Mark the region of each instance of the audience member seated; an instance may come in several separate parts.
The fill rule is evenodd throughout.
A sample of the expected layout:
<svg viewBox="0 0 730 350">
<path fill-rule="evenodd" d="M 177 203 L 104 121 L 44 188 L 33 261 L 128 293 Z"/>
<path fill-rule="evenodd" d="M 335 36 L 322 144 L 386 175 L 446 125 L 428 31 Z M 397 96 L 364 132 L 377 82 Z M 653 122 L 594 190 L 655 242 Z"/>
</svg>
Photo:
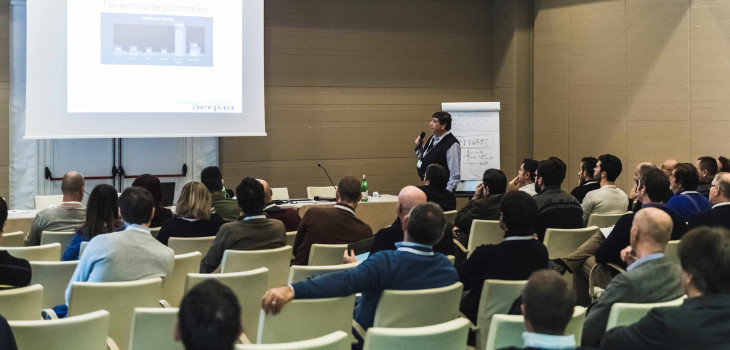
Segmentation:
<svg viewBox="0 0 730 350">
<path fill-rule="evenodd" d="M 262 300 L 262 307 L 265 312 L 277 314 L 286 303 L 293 299 L 305 299 L 348 296 L 357 293 L 363 293 L 355 309 L 354 318 L 361 326 L 367 329 L 373 325 L 375 311 L 383 290 L 412 290 L 434 288 L 451 285 L 458 281 L 458 275 L 450 261 L 443 254 L 433 253 L 432 244 L 442 238 L 446 224 L 446 220 L 440 207 L 432 202 L 416 206 L 404 220 L 405 229 L 405 241 L 397 244 L 398 250 L 385 250 L 378 252 L 354 268 L 324 275 L 311 279 L 267 291 Z"/>
<path fill-rule="evenodd" d="M 530 350 L 545 349 L 582 349 L 581 347 L 576 348 L 576 341 L 574 335 L 565 335 L 565 330 L 574 313 L 575 295 L 567 283 L 557 273 L 547 270 L 541 270 L 533 273 L 528 280 L 522 295 L 523 302 L 521 306 L 526 332 L 523 333 L 523 348 L 515 347 L 502 348 L 505 350 L 511 350 L 526 349 Z"/>
<path fill-rule="evenodd" d="M 662 164 L 661 169 L 665 174 L 667 177 L 671 177 L 672 172 L 679 163 L 676 159 L 668 159 Z"/>
<path fill-rule="evenodd" d="M 23 287 L 29 285 L 31 280 L 31 268 L 29 262 L 24 259 L 14 257 L 5 250 L 0 250 L 0 289 Z M 8 211 L 7 202 L 0 196 L 0 243 L 2 240 L 2 235 L 7 225 Z"/>
<path fill-rule="evenodd" d="M 338 184 L 336 194 L 337 204 L 333 207 L 313 207 L 307 210 L 299 226 L 293 247 L 295 254 L 294 265 L 308 265 L 310 249 L 312 244 L 344 244 L 356 242 L 373 236 L 371 227 L 355 216 L 355 210 L 361 198 L 360 182 L 356 177 L 349 176 L 341 179 Z"/>
<path fill-rule="evenodd" d="M 509 182 L 507 191 L 519 190 L 527 193 L 532 196 L 537 194 L 535 187 L 535 174 L 539 163 L 535 160 L 527 158 L 523 160 L 519 170 L 517 176 Z"/>
<path fill-rule="evenodd" d="M 125 230 L 96 236 L 88 244 L 67 287 L 66 294 L 67 305 L 73 282 L 105 282 L 128 281 L 167 276 L 172 270 L 174 262 L 174 252 L 169 248 L 158 242 L 151 234 L 149 228 L 154 212 L 154 199 L 150 192 L 140 187 L 129 187 L 123 191 L 119 199 L 119 208 L 122 218 L 128 226 Z"/>
<path fill-rule="evenodd" d="M 697 190 L 703 197 L 709 198 L 710 187 L 713 180 L 718 171 L 717 162 L 715 158 L 708 156 L 704 156 L 697 159 L 697 161 L 695 165 L 698 171 L 699 179 L 699 184 Z"/>
<path fill-rule="evenodd" d="M 161 227 L 163 223 L 171 218 L 173 214 L 171 210 L 162 206 L 162 193 L 161 184 L 159 180 L 156 176 L 148 174 L 142 174 L 133 181 L 132 186 L 145 188 L 152 194 L 154 201 L 155 213 L 150 225 L 150 227 Z"/>
<path fill-rule="evenodd" d="M 257 180 L 263 185 L 265 193 L 265 202 L 264 213 L 270 218 L 279 220 L 283 222 L 287 232 L 296 231 L 302 219 L 295 208 L 284 208 L 277 206 L 272 200 L 273 192 L 267 181 L 260 179 Z"/>
<path fill-rule="evenodd" d="M 0 314 L 0 350 L 17 350 L 17 345 L 15 341 L 14 336 L 10 327 L 6 319 Z"/>
<path fill-rule="evenodd" d="M 483 173 L 482 183 L 477 186 L 474 194 L 468 204 L 458 211 L 455 220 L 454 234 L 457 234 L 457 239 L 465 245 L 467 244 L 473 220 L 498 220 L 500 215 L 500 203 L 506 190 L 507 182 L 505 174 L 500 169 L 488 169 Z"/>
<path fill-rule="evenodd" d="M 426 185 L 419 186 L 417 187 L 426 194 L 427 201 L 436 203 L 445 211 L 456 210 L 456 198 L 453 192 L 448 190 L 447 189 L 449 178 L 449 173 L 447 169 L 439 164 L 433 163 L 427 167 L 424 179 Z"/>
<path fill-rule="evenodd" d="M 699 194 L 696 190 L 699 183 L 699 176 L 696 167 L 689 163 L 680 163 L 674 169 L 670 178 L 670 188 L 675 195 L 667 202 L 667 207 L 676 211 L 682 216 L 685 222 L 690 221 L 693 215 L 699 212 L 710 210 L 712 206 L 708 199 Z"/>
<path fill-rule="evenodd" d="M 71 171 L 64 175 L 61 186 L 61 190 L 63 194 L 63 202 L 60 206 L 43 209 L 36 214 L 24 243 L 27 246 L 40 246 L 42 231 L 73 231 L 80 227 L 85 222 L 85 212 L 86 208 L 81 204 L 84 194 L 84 188 L 85 182 L 83 177 L 79 172 Z"/>
<path fill-rule="evenodd" d="M 522 191 L 512 191 L 504 195 L 500 207 L 500 225 L 505 232 L 505 238 L 501 243 L 493 245 L 482 245 L 476 248 L 469 258 L 458 268 L 459 278 L 464 285 L 465 293 L 461 303 L 460 311 L 475 323 L 484 280 L 489 279 L 514 280 L 525 280 L 536 270 L 548 268 L 548 252 L 544 245 L 534 237 L 534 227 L 537 216 L 537 206 L 534 200 L 526 193 Z"/>
<path fill-rule="evenodd" d="M 719 156 L 717 159 L 718 168 L 718 172 L 730 172 L 730 159 L 727 158 L 723 156 Z"/>
<path fill-rule="evenodd" d="M 629 204 L 628 197 L 623 191 L 616 186 L 616 180 L 622 171 L 622 164 L 619 158 L 610 154 L 605 154 L 598 157 L 598 161 L 594 173 L 595 179 L 599 181 L 600 188 L 587 194 L 582 203 L 584 224 L 588 221 L 590 214 L 618 214 L 626 212 Z"/>
<path fill-rule="evenodd" d="M 694 215 L 689 224 L 688 228 L 690 229 L 702 226 L 714 227 L 718 226 L 730 229 L 730 173 L 722 172 L 716 175 L 711 185 L 709 199 L 713 205 L 712 210 L 700 212 Z"/>
<path fill-rule="evenodd" d="M 637 349 L 726 349 L 730 341 L 730 265 L 730 231 L 719 228 L 700 227 L 689 232 L 683 237 L 677 248 L 682 270 L 682 281 L 687 299 L 678 307 L 655 308 L 635 324 L 625 327 L 617 327 L 608 331 L 602 340 L 601 349 L 621 349 L 626 350 Z"/>
<path fill-rule="evenodd" d="M 238 339 L 243 330 L 241 322 L 241 309 L 236 296 L 230 288 L 213 279 L 203 281 L 189 290 L 183 298 L 178 313 L 178 321 L 176 325 L 174 337 L 176 341 L 181 341 L 187 350 L 234 350 L 234 344 Z M 253 333 L 250 338 L 256 338 Z"/>
<path fill-rule="evenodd" d="M 538 194 L 533 197 L 537 205 L 538 210 L 537 219 L 535 226 L 535 233 L 537 234 L 538 240 L 543 241 L 546 229 L 549 228 L 564 228 L 566 229 L 583 227 L 582 212 L 581 204 L 571 195 L 561 189 L 561 185 L 565 177 L 566 168 L 561 160 L 552 156 L 550 159 L 539 162 L 536 178 L 536 187 Z"/>
<path fill-rule="evenodd" d="M 239 206 L 243 213 L 243 217 L 238 221 L 225 224 L 221 226 L 208 252 L 201 262 L 200 267 L 200 273 L 210 273 L 217 269 L 221 262 L 225 249 L 244 250 L 257 250 L 278 248 L 286 245 L 286 232 L 284 224 L 279 220 L 267 218 L 263 212 L 265 201 L 264 186 L 254 178 L 247 177 L 236 187 L 236 195 Z"/>
<path fill-rule="evenodd" d="M 82 226 L 74 232 L 71 241 L 62 256 L 62 261 L 78 260 L 81 243 L 90 241 L 94 236 L 124 229 L 124 225 L 119 215 L 118 198 L 117 190 L 113 186 L 106 184 L 100 184 L 95 187 L 89 196 L 86 211 L 86 220 Z"/>
<path fill-rule="evenodd" d="M 597 163 L 597 159 L 593 157 L 584 157 L 581 161 L 579 168 L 578 179 L 579 177 L 579 185 L 572 190 L 570 194 L 576 198 L 581 203 L 587 193 L 600 188 L 600 185 L 593 175 Z"/>
<path fill-rule="evenodd" d="M 630 245 L 622 251 L 622 257 L 628 266 L 626 273 L 620 274 L 613 278 L 599 298 L 589 308 L 583 329 L 582 342 L 584 346 L 598 347 L 605 331 L 612 305 L 617 302 L 628 303 L 649 303 L 670 301 L 678 298 L 684 294 L 680 277 L 680 268 L 675 264 L 664 258 L 664 251 L 669 240 L 673 227 L 672 218 L 665 212 L 656 208 L 646 207 L 635 215 L 631 229 Z"/>
<path fill-rule="evenodd" d="M 210 166 L 203 169 L 201 173 L 201 182 L 203 183 L 210 193 L 212 198 L 212 206 L 225 222 L 233 222 L 237 221 L 240 215 L 240 209 L 236 200 L 230 198 L 228 193 L 224 188 L 224 181 L 220 169 L 216 166 Z"/>
<path fill-rule="evenodd" d="M 638 211 L 641 207 L 641 202 L 637 198 L 637 191 L 639 184 L 639 179 L 644 171 L 649 168 L 657 168 L 654 164 L 650 162 L 641 162 L 634 167 L 633 180 L 633 184 L 629 194 L 628 193 L 629 204 L 626 211 Z"/>
<path fill-rule="evenodd" d="M 167 245 L 170 237 L 196 237 L 215 236 L 224 222 L 220 215 L 216 212 L 213 213 L 211 195 L 203 183 L 192 181 L 187 183 L 183 186 L 179 196 L 176 208 L 176 212 L 173 216 L 163 224 L 156 238 L 163 244 Z"/>
</svg>

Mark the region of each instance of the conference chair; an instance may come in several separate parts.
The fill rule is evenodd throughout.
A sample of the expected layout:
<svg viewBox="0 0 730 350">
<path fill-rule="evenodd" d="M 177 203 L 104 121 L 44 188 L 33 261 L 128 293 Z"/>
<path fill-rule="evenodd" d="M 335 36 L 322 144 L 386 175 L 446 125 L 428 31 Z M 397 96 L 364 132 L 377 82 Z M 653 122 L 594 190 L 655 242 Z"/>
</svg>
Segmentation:
<svg viewBox="0 0 730 350">
<path fill-rule="evenodd" d="M 120 282 L 72 282 L 68 306 L 68 316 L 80 315 L 98 310 L 107 310 L 110 314 L 110 336 L 118 344 L 120 349 L 128 349 L 133 314 L 136 307 L 158 307 L 161 293 L 162 283 L 161 277 L 141 280 Z"/>
<path fill-rule="evenodd" d="M 667 245 L 665 249 L 664 255 L 666 259 L 680 266 L 680 262 L 678 254 L 678 245 L 680 241 L 681 240 L 670 240 Z"/>
<path fill-rule="evenodd" d="M 286 232 L 286 239 L 287 245 L 291 246 L 293 247 L 297 232 L 298 231 L 288 231 L 290 232 Z"/>
<path fill-rule="evenodd" d="M 263 267 L 269 269 L 269 274 L 267 288 L 272 288 L 281 286 L 287 283 L 292 252 L 292 247 L 287 245 L 279 248 L 260 250 L 242 251 L 244 250 L 225 250 L 222 258 L 221 271 L 223 273 L 238 272 L 252 270 Z"/>
<path fill-rule="evenodd" d="M 343 257 L 348 245 L 346 244 L 312 244 L 310 250 L 308 265 L 312 266 L 335 265 L 343 263 Z"/>
<path fill-rule="evenodd" d="M 454 225 L 455 220 L 457 212 L 459 212 L 456 210 L 450 210 L 452 211 L 448 211 L 444 212 L 445 217 L 448 224 Z"/>
<path fill-rule="evenodd" d="M 477 316 L 476 333 L 476 350 L 485 350 L 490 328 L 492 317 L 496 314 L 506 314 L 515 300 L 519 297 L 527 282 L 526 280 L 513 281 L 507 280 L 500 280 L 486 279 L 484 283 L 480 299 Z"/>
<path fill-rule="evenodd" d="M 168 241 L 168 247 L 172 249 L 177 254 L 183 254 L 198 251 L 204 256 L 206 255 L 216 236 L 206 236 L 204 237 L 170 237 Z"/>
<path fill-rule="evenodd" d="M 188 274 L 185 289 L 186 292 L 199 283 L 208 279 L 213 279 L 231 288 L 237 297 L 241 307 L 242 323 L 245 335 L 249 341 L 253 341 L 259 329 L 259 312 L 261 309 L 261 299 L 267 290 L 269 270 L 265 268 L 257 268 L 259 269 L 249 271 L 229 273 L 209 274 L 192 273 Z"/>
<path fill-rule="evenodd" d="M 242 344 L 234 346 L 236 350 L 351 350 L 351 343 L 348 333 L 341 331 L 336 331 L 326 335 L 311 339 L 293 342 L 270 344 Z"/>
<path fill-rule="evenodd" d="M 177 322 L 178 308 L 135 308 L 133 316 L 129 343 L 130 345 L 130 350 L 184 350 L 183 342 L 174 341 L 175 327 Z"/>
<path fill-rule="evenodd" d="M 65 304 L 65 291 L 78 264 L 78 261 L 31 261 L 30 264 L 32 272 L 31 284 L 38 284 L 44 287 L 42 308 L 51 308 L 57 305 Z"/>
<path fill-rule="evenodd" d="M 586 227 L 592 226 L 596 226 L 600 228 L 611 227 L 615 225 L 619 218 L 629 212 L 613 214 L 601 214 L 593 213 L 589 216 Z"/>
<path fill-rule="evenodd" d="M 600 229 L 595 226 L 590 226 L 585 228 L 569 229 L 548 228 L 545 233 L 544 244 L 548 251 L 550 259 L 562 258 L 575 250 L 595 234 L 599 233 Z"/>
<path fill-rule="evenodd" d="M 651 309 L 661 307 L 673 307 L 680 306 L 687 297 L 684 295 L 679 298 L 667 302 L 649 303 L 614 303 L 611 308 L 606 328 L 606 331 L 618 326 L 627 326 L 637 322 L 648 313 Z"/>
<path fill-rule="evenodd" d="M 429 326 L 410 328 L 386 328 L 376 327 L 370 328 L 364 342 L 364 350 L 399 350 L 408 349 L 431 350 L 454 349 L 465 349 L 466 345 L 470 322 L 464 318 L 458 318 L 444 323 Z"/>
<path fill-rule="evenodd" d="M 19 247 L 2 247 L 0 250 L 5 250 L 13 256 L 19 258 L 25 259 L 29 261 L 60 261 L 61 255 L 61 243 L 53 243 L 53 244 L 37 246 Z"/>
<path fill-rule="evenodd" d="M 345 332 L 351 332 L 355 298 L 355 294 L 345 297 L 310 299 L 296 299 L 289 302 L 277 315 L 267 314 L 262 310 L 260 311 L 261 323 L 257 338 L 257 343 L 262 344 L 298 341 L 326 335 L 337 330 Z M 260 297 L 257 301 L 260 305 Z"/>
<path fill-rule="evenodd" d="M 272 200 L 289 200 L 290 198 L 289 194 L 288 189 L 287 187 L 279 187 L 277 188 L 271 188 L 272 192 Z"/>
<path fill-rule="evenodd" d="M 524 323 L 524 317 L 521 315 L 514 315 L 498 314 L 493 316 L 491 323 L 488 339 L 485 350 L 494 350 L 513 346 L 521 348 L 523 345 L 523 340 L 522 335 L 526 330 Z M 580 306 L 576 306 L 572 317 L 567 326 L 565 332 L 566 335 L 574 335 L 577 344 L 580 344 L 586 313 L 586 308 Z"/>
<path fill-rule="evenodd" d="M 43 231 L 41 237 L 40 245 L 45 245 L 55 243 L 61 244 L 61 252 L 64 252 L 70 243 L 72 239 L 74 232 L 72 231 Z"/>
<path fill-rule="evenodd" d="M 301 281 L 318 276 L 326 274 L 331 272 L 335 272 L 353 268 L 359 265 L 360 261 L 347 264 L 319 266 L 313 266 L 293 265 L 290 267 L 290 271 L 288 281 L 289 284 L 295 283 Z"/>
<path fill-rule="evenodd" d="M 35 202 L 35 209 L 40 210 L 52 207 L 59 206 L 63 203 L 63 195 L 44 195 L 40 196 L 34 196 Z"/>
<path fill-rule="evenodd" d="M 81 315 L 68 317 L 63 319 L 49 320 L 17 321 L 8 321 L 19 349 L 39 349 L 72 350 L 84 349 L 93 350 L 118 349 L 116 343 L 109 337 L 110 313 L 104 310 L 99 310 Z"/>
<path fill-rule="evenodd" d="M 374 327 L 398 328 L 419 327 L 433 325 L 449 321 L 459 317 L 459 309 L 463 286 L 462 282 L 457 282 L 451 285 L 443 287 L 417 290 L 384 290 L 377 306 L 374 317 Z"/>
<path fill-rule="evenodd" d="M 151 235 L 156 238 L 158 235 L 161 229 L 161 227 L 152 227 L 154 228 L 150 228 Z"/>
<path fill-rule="evenodd" d="M 318 187 L 312 186 L 307 186 L 307 198 L 313 199 L 316 196 L 323 197 L 336 198 L 336 188 L 332 186 L 322 186 Z"/>
<path fill-rule="evenodd" d="M 171 273 L 163 279 L 161 298 L 165 300 L 170 306 L 177 307 L 179 306 L 184 294 L 186 281 L 188 273 L 196 273 L 200 271 L 200 264 L 202 257 L 201 253 L 196 251 L 190 253 L 175 255 L 173 269 Z"/>
<path fill-rule="evenodd" d="M 493 220 L 473 220 L 469 237 L 467 249 L 468 249 L 467 258 L 471 255 L 478 246 L 486 244 L 499 244 L 504 238 L 504 232 L 500 226 L 499 221 Z"/>
<path fill-rule="evenodd" d="M 79 252 L 79 259 L 80 259 L 87 246 L 89 242 L 87 241 L 83 242 L 81 242 Z"/>
<path fill-rule="evenodd" d="M 589 289 L 588 293 L 592 301 L 597 299 L 602 293 L 604 289 L 596 285 L 596 282 L 594 282 L 595 274 L 600 269 L 608 269 L 614 276 L 621 273 L 625 273 L 626 270 L 619 266 L 615 264 L 611 263 L 595 263 L 591 268 L 589 272 L 588 283 Z"/>
<path fill-rule="evenodd" d="M 41 314 L 43 298 L 43 286 L 38 284 L 28 286 L 4 290 L 0 290 L 0 314 L 8 320 L 37 320 L 41 319 Z"/>
<path fill-rule="evenodd" d="M 0 239 L 0 247 L 24 247 L 25 233 L 22 231 L 3 233 Z"/>
</svg>

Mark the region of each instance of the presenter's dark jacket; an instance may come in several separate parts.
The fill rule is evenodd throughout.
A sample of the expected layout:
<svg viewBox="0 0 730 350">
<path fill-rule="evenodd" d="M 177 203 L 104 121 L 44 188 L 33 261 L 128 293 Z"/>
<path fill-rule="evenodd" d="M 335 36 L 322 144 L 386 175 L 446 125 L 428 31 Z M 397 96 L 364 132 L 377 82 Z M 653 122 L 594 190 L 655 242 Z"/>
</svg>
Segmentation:
<svg viewBox="0 0 730 350">
<path fill-rule="evenodd" d="M 311 245 L 316 243 L 321 244 L 347 244 L 370 238 L 373 236 L 372 230 L 369 225 L 365 223 L 355 216 L 354 212 L 354 208 L 342 203 L 338 203 L 333 207 L 313 207 L 306 211 L 299 226 L 293 247 L 295 254 L 294 265 L 308 265 L 309 256 Z"/>
<path fill-rule="evenodd" d="M 275 219 L 282 221 L 285 225 L 287 232 L 297 231 L 299 225 L 301 221 L 301 218 L 298 213 L 296 209 L 292 208 L 283 208 L 276 205 L 272 202 L 273 203 L 267 203 L 264 209 L 264 213 L 270 218 Z"/>
<path fill-rule="evenodd" d="M 499 220 L 500 212 L 500 206 L 502 195 L 498 194 L 475 200 L 470 200 L 468 204 L 458 211 L 455 220 L 455 224 L 463 234 L 469 235 L 473 220 L 477 219 L 482 220 Z"/>
<path fill-rule="evenodd" d="M 425 175 L 425 172 L 428 166 L 433 163 L 441 165 L 448 170 L 449 170 L 446 157 L 448 149 L 455 143 L 459 142 L 452 133 L 447 133 L 443 138 L 424 155 L 420 158 L 422 162 L 420 168 L 418 168 L 418 173 L 420 178 L 423 179 Z M 423 152 L 433 139 L 433 134 L 425 144 L 422 150 Z"/>
<path fill-rule="evenodd" d="M 678 350 L 695 349 L 728 349 L 730 345 L 730 294 L 710 294 L 686 299 L 682 305 L 673 307 L 654 308 L 645 316 L 636 323 L 627 327 L 618 327 L 608 330 L 601 343 L 601 349 L 641 350 L 646 349 Z"/>
<path fill-rule="evenodd" d="M 730 229 L 730 202 L 725 203 L 721 203 L 714 206 L 711 210 L 697 213 L 693 217 L 689 223 L 688 230 L 701 226 L 722 227 Z"/>
<path fill-rule="evenodd" d="M 443 211 L 450 211 L 456 209 L 456 198 L 453 192 L 450 191 L 445 188 L 438 188 L 434 186 L 429 185 L 417 186 L 425 193 L 427 197 L 427 201 L 436 203 L 440 206 Z"/>
</svg>

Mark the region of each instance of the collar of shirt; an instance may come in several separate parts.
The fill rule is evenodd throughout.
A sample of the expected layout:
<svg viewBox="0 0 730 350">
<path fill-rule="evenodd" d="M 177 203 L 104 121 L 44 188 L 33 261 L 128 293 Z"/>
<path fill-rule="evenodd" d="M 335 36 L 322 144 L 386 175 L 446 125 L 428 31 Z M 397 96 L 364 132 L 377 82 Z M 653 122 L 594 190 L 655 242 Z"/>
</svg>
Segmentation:
<svg viewBox="0 0 730 350">
<path fill-rule="evenodd" d="M 504 241 L 509 241 L 526 240 L 530 240 L 534 239 L 534 237 L 533 235 L 527 236 L 521 236 L 518 235 L 514 236 L 508 236 L 504 237 Z"/>
<path fill-rule="evenodd" d="M 582 183 L 581 182 L 581 186 L 583 186 L 596 183 L 598 182 L 595 180 L 589 180 L 587 181 L 586 181 Z"/>
<path fill-rule="evenodd" d="M 259 215 L 247 216 L 243 217 L 243 221 L 245 221 L 257 219 L 265 219 L 266 217 L 266 215 L 264 214 Z"/>
<path fill-rule="evenodd" d="M 433 137 L 433 144 L 435 145 L 437 143 L 444 137 L 450 133 L 450 131 L 446 131 L 444 134 L 439 137 L 438 138 L 435 134 Z"/>
<path fill-rule="evenodd" d="M 574 335 L 552 335 L 528 332 L 523 332 L 522 336 L 525 348 L 552 349 L 573 349 L 576 347 Z"/>
<path fill-rule="evenodd" d="M 353 208 L 346 204 L 342 203 L 338 203 L 333 207 L 335 208 L 349 212 L 354 215 L 355 215 L 355 213 L 354 208 Z"/>
<path fill-rule="evenodd" d="M 433 256 L 434 254 L 432 246 L 427 245 L 413 242 L 407 242 L 396 242 L 395 245 L 398 251 L 402 251 L 425 256 Z"/>
<path fill-rule="evenodd" d="M 642 264 L 646 262 L 660 258 L 664 256 L 664 253 L 660 252 L 656 253 L 655 253 L 647 255 L 635 261 L 634 263 L 627 267 L 627 271 L 630 271 Z"/>
<path fill-rule="evenodd" d="M 723 206 L 730 205 L 730 202 L 720 202 L 722 203 L 718 203 L 712 206 L 712 210 L 713 209 L 717 207 Z"/>
<path fill-rule="evenodd" d="M 679 194 L 681 195 L 698 194 L 700 193 L 697 191 L 684 191 Z"/>
<path fill-rule="evenodd" d="M 276 204 L 272 202 L 268 204 L 264 207 L 264 211 L 265 211 L 271 208 L 276 207 Z"/>
<path fill-rule="evenodd" d="M 606 186 L 602 186 L 601 189 L 617 189 L 617 186 L 615 185 L 604 185 Z"/>
<path fill-rule="evenodd" d="M 186 220 L 184 221 L 191 222 L 195 222 L 201 220 L 199 219 L 194 218 L 180 217 L 176 217 L 179 219 Z"/>
<path fill-rule="evenodd" d="M 63 202 L 62 201 L 61 206 L 70 207 L 85 208 L 85 207 L 81 202 L 77 201 L 66 201 L 68 202 Z"/>
<path fill-rule="evenodd" d="M 642 208 L 650 207 L 657 208 L 666 208 L 666 205 L 663 203 L 645 203 L 647 204 L 642 204 Z"/>
<path fill-rule="evenodd" d="M 150 229 L 147 227 L 142 225 L 136 224 L 130 224 L 126 222 L 125 223 L 125 230 L 131 230 L 144 233 L 151 234 Z"/>
</svg>

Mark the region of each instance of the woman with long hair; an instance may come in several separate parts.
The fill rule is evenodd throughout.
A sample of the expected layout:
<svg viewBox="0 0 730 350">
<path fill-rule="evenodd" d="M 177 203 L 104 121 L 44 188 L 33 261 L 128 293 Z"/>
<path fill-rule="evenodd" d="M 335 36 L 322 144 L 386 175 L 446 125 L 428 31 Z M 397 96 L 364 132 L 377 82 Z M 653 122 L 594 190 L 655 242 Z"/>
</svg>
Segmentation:
<svg viewBox="0 0 730 350">
<path fill-rule="evenodd" d="M 150 227 L 161 227 L 163 223 L 173 216 L 172 210 L 162 207 L 162 192 L 160 180 L 156 176 L 148 174 L 142 174 L 133 181 L 132 186 L 145 188 L 153 195 L 155 212 L 151 222 Z"/>
<path fill-rule="evenodd" d="M 175 215 L 163 224 L 157 237 L 160 242 L 167 245 L 169 237 L 192 237 L 215 236 L 223 222 L 222 218 L 212 210 L 212 198 L 210 193 L 206 187 L 201 183 L 196 181 L 191 181 L 184 185 L 182 189 L 177 203 Z"/>
<path fill-rule="evenodd" d="M 85 222 L 80 228 L 76 230 L 69 245 L 63 255 L 62 261 L 75 260 L 79 259 L 79 252 L 81 243 L 87 241 L 100 234 L 109 233 L 123 228 L 123 223 L 119 215 L 117 190 L 114 187 L 107 184 L 96 185 L 90 194 L 86 209 L 86 218 Z"/>
</svg>

